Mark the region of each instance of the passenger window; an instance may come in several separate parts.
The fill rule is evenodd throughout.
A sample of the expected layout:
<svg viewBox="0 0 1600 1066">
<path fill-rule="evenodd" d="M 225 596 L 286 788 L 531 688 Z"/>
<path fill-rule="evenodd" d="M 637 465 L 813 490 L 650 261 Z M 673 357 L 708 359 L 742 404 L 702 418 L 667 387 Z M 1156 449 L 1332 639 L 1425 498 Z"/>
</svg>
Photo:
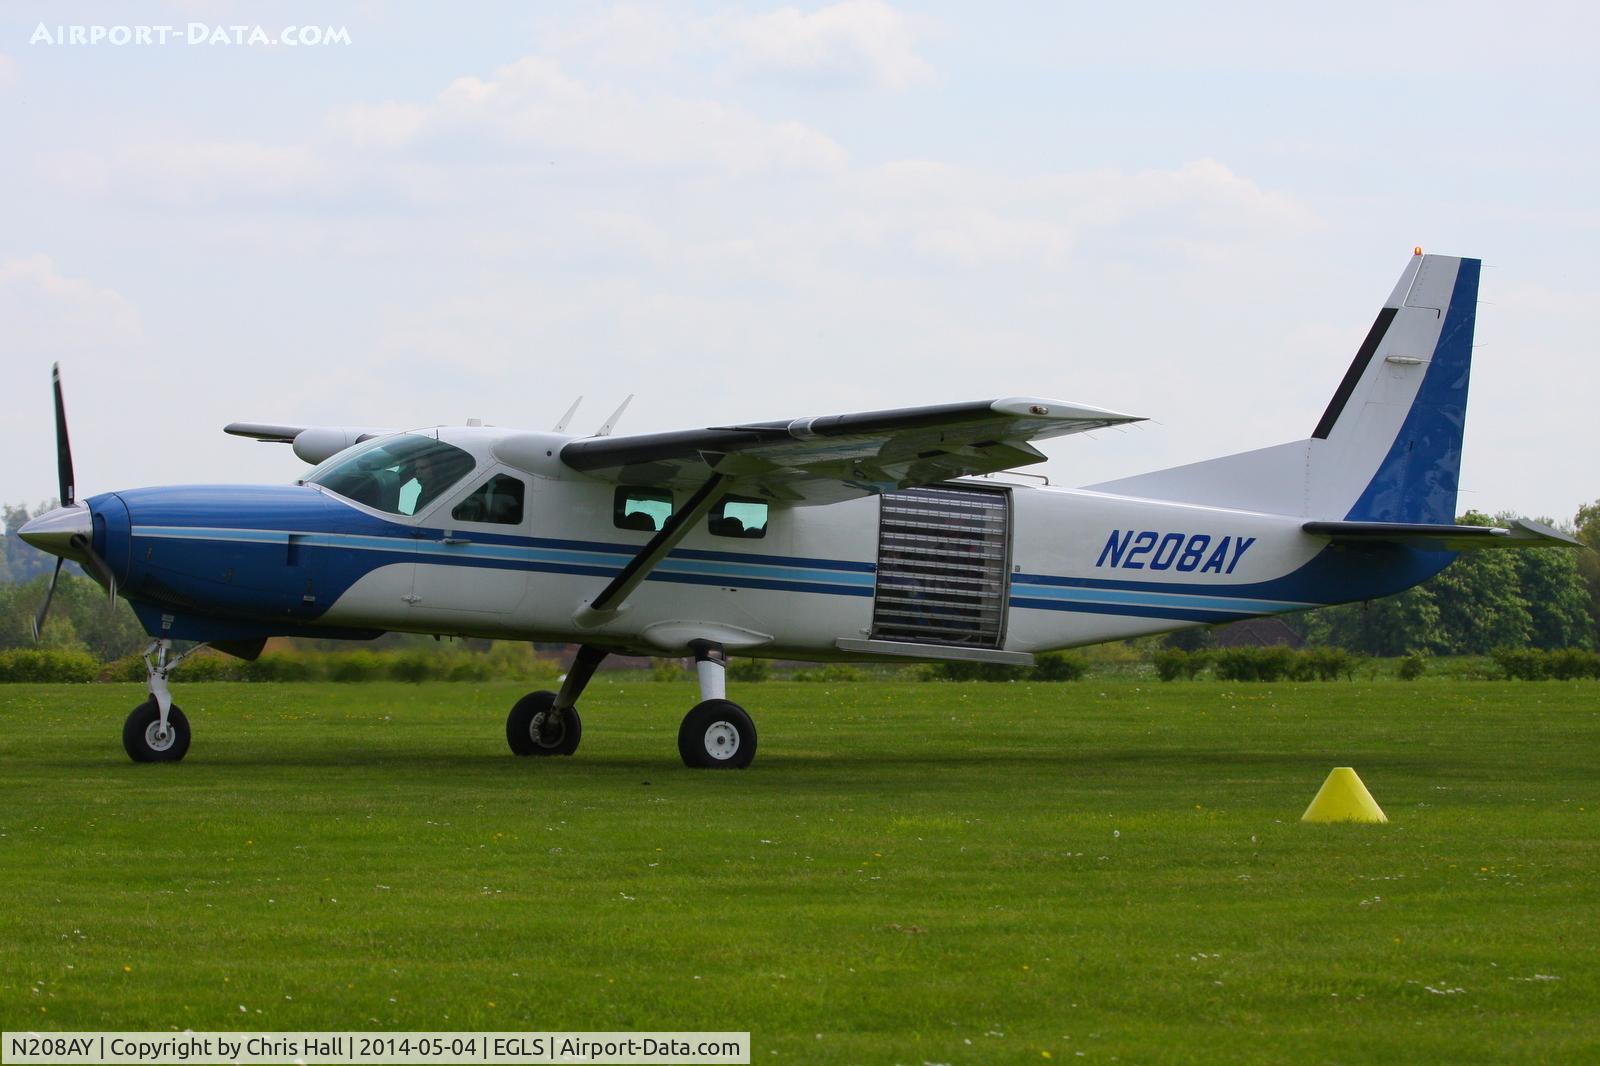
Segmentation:
<svg viewBox="0 0 1600 1066">
<path fill-rule="evenodd" d="M 769 507 L 766 501 L 733 496 L 727 496 L 712 510 L 709 520 L 709 530 L 713 535 L 750 539 L 764 538 L 767 526 Z"/>
<path fill-rule="evenodd" d="M 649 488 L 623 487 L 616 490 L 614 508 L 614 523 L 617 528 L 650 532 L 659 531 L 672 513 L 673 505 L 672 495 L 669 491 Z"/>
<path fill-rule="evenodd" d="M 521 523 L 524 511 L 525 483 L 519 479 L 505 474 L 497 474 L 454 507 L 451 518 L 458 521 L 515 525 Z"/>
</svg>

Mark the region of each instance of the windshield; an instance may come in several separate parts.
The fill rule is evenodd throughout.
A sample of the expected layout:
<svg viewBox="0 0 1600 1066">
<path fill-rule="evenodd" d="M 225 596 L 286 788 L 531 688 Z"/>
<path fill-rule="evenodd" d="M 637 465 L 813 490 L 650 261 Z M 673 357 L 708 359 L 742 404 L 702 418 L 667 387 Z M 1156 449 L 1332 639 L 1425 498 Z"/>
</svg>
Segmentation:
<svg viewBox="0 0 1600 1066">
<path fill-rule="evenodd" d="M 445 491 L 463 479 L 475 466 L 473 456 L 459 448 L 415 433 L 380 438 L 352 452 L 337 455 L 313 470 L 305 480 L 353 501 L 392 514 L 413 516 Z"/>
</svg>

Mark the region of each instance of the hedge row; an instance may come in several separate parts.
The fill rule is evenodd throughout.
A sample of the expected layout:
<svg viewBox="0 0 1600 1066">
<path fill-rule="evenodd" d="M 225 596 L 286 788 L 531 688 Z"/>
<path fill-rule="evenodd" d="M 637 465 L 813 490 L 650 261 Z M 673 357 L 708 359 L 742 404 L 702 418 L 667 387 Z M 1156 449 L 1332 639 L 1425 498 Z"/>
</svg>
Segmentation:
<svg viewBox="0 0 1600 1066">
<path fill-rule="evenodd" d="M 1507 679 L 1520 680 L 1551 680 L 1600 679 L 1600 652 L 1571 648 L 1551 651 L 1532 649 L 1504 649 L 1494 654 L 1494 659 Z"/>
<path fill-rule="evenodd" d="M 1186 651 L 1178 649 L 1163 649 L 1155 654 L 1152 661 L 1161 680 L 1193 679 L 1210 668 L 1218 680 L 1248 682 L 1299 681 L 1329 681 L 1352 678 L 1361 661 L 1342 649 L 1321 647 L 1301 650 L 1275 646 L 1271 647 L 1245 647 L 1214 650 Z"/>
<path fill-rule="evenodd" d="M 75 683 L 96 681 L 103 669 L 102 664 L 86 652 L 48 649 L 14 649 L 0 652 L 0 682 L 62 682 Z"/>
<path fill-rule="evenodd" d="M 973 681 L 1011 681 L 1015 680 L 1056 682 L 1080 680 L 1088 671 L 1088 663 L 1080 656 L 1064 652 L 1044 652 L 1036 654 L 1034 666 L 1028 667 L 1017 667 L 965 662 L 948 662 L 935 664 L 920 671 L 917 676 L 924 680 Z"/>
<path fill-rule="evenodd" d="M 775 671 L 769 660 L 746 657 L 735 658 L 728 665 L 728 680 L 745 683 L 773 680 L 818 683 L 843 683 L 872 680 L 896 680 L 918 682 L 945 681 L 1044 681 L 1049 682 L 1078 680 L 1089 672 L 1089 663 L 1079 655 L 1059 651 L 1036 654 L 1034 666 L 1028 667 L 962 662 L 920 664 L 897 669 L 887 663 L 866 667 L 848 663 L 824 663 L 798 669 Z M 661 681 L 688 680 L 694 676 L 678 659 L 663 659 L 656 662 L 651 671 L 653 679 Z"/>
<path fill-rule="evenodd" d="M 498 645 L 486 654 L 442 653 L 416 649 L 377 651 L 363 649 L 337 652 L 293 651 L 268 652 L 251 662 L 204 650 L 185 659 L 175 676 L 182 682 L 219 681 L 260 682 L 297 681 L 359 682 L 385 680 L 412 682 L 509 679 L 551 683 L 559 677 L 559 666 L 551 660 L 536 658 L 526 646 Z M 0 652 L 0 682 L 143 682 L 147 676 L 142 657 L 135 654 L 104 665 L 85 652 L 25 649 Z M 1083 658 L 1059 652 L 1038 654 L 1034 667 L 1011 667 L 969 663 L 928 664 L 904 671 L 898 676 L 915 681 L 1067 681 L 1080 679 L 1089 669 Z M 785 679 L 806 682 L 841 683 L 862 680 L 868 676 L 860 667 L 835 662 L 794 671 Z M 743 683 L 760 682 L 776 676 L 766 660 L 742 657 L 730 664 L 730 679 Z M 689 676 L 678 659 L 658 660 L 652 673 L 657 680 L 676 680 Z"/>
<path fill-rule="evenodd" d="M 433 680 L 472 681 L 507 679 L 552 683 L 560 674 L 558 663 L 537 657 L 525 646 L 503 645 L 483 654 L 430 652 L 425 650 L 356 650 L 336 652 L 286 651 L 265 653 L 256 660 L 247 661 L 204 650 L 184 660 L 174 677 L 182 681 L 315 681 L 358 682 L 380 680 L 419 682 Z M 0 652 L 0 682 L 34 682 L 145 681 L 146 670 L 141 656 L 134 655 L 103 665 L 86 653 L 74 651 L 22 649 Z"/>
<path fill-rule="evenodd" d="M 482 681 L 500 679 L 553 683 L 561 673 L 555 661 L 536 657 L 528 647 L 504 643 L 483 654 L 419 650 L 273 651 L 250 663 L 209 651 L 185 659 L 177 676 L 182 681 L 406 681 Z M 1191 651 L 1164 648 L 1153 655 L 1153 665 L 1161 680 L 1195 679 L 1210 670 L 1219 681 L 1350 680 L 1365 661 L 1338 648 L 1293 649 L 1270 647 Z M 105 666 L 83 651 L 47 649 L 0 650 L 0 682 L 82 683 L 96 681 L 145 681 L 145 668 L 140 656 L 130 656 Z M 1086 675 L 1090 664 L 1078 654 L 1052 652 L 1038 654 L 1033 668 L 957 662 L 921 665 L 901 670 L 896 676 L 909 681 L 1073 681 Z M 1493 658 L 1501 677 L 1519 680 L 1600 679 L 1600 653 L 1579 649 L 1558 650 L 1516 649 L 1497 652 Z M 847 683 L 877 676 L 850 664 L 824 664 L 776 675 L 766 660 L 739 657 L 730 664 L 730 680 L 748 683 L 780 678 L 802 682 Z M 679 660 L 660 660 L 653 671 L 658 681 L 692 677 Z M 1422 676 L 1427 668 L 1424 656 L 1402 658 L 1397 675 L 1406 681 Z M 1473 676 L 1491 676 L 1486 660 Z"/>
</svg>

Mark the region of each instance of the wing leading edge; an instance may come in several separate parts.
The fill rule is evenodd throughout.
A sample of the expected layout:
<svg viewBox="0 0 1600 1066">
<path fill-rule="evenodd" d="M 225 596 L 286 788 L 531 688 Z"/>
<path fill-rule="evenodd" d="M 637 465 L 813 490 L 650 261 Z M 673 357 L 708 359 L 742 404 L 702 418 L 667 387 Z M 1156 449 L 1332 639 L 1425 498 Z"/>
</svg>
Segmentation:
<svg viewBox="0 0 1600 1066">
<path fill-rule="evenodd" d="M 630 436 L 585 438 L 567 443 L 559 453 L 565 466 L 613 483 L 687 487 L 701 485 L 712 472 L 724 475 L 729 491 L 799 504 L 821 504 L 1035 463 L 1046 458 L 1028 442 L 1139 421 L 1140 417 L 1056 400 L 1025 397 L 906 408 Z"/>
</svg>

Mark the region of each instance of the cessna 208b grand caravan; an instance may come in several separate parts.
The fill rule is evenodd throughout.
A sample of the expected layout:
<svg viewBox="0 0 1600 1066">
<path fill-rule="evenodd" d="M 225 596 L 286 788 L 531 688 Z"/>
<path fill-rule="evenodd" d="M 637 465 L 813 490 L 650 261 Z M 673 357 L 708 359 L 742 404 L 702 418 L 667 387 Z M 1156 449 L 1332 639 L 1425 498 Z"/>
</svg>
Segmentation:
<svg viewBox="0 0 1600 1066">
<path fill-rule="evenodd" d="M 1417 252 L 1386 301 L 1309 439 L 1083 488 L 1012 484 L 984 476 L 1044 459 L 1030 442 L 1139 420 L 1113 411 L 1049 399 L 1016 398 L 625 436 L 546 433 L 468 425 L 403 432 L 234 423 L 228 433 L 286 443 L 314 468 L 294 485 L 160 487 L 105 493 L 77 503 L 58 374 L 55 389 L 62 505 L 20 530 L 27 542 L 84 566 L 112 595 L 123 594 L 154 641 L 146 657 L 150 698 L 128 716 L 123 743 L 135 761 L 178 761 L 190 747 L 190 724 L 169 694 L 174 641 L 193 641 L 250 659 L 275 635 L 363 638 L 399 631 L 580 644 L 560 690 L 529 693 L 509 711 L 506 739 L 516 755 L 572 755 L 580 741 L 579 697 L 607 653 L 695 656 L 701 699 L 681 721 L 679 753 L 690 767 L 748 766 L 758 742 L 751 716 L 725 696 L 727 654 L 818 660 L 955 660 L 1026 665 L 1036 652 L 1393 594 L 1438 573 L 1463 549 L 1575 543 L 1545 526 L 1461 527 L 1454 521 L 1480 262 Z"/>
</svg>

